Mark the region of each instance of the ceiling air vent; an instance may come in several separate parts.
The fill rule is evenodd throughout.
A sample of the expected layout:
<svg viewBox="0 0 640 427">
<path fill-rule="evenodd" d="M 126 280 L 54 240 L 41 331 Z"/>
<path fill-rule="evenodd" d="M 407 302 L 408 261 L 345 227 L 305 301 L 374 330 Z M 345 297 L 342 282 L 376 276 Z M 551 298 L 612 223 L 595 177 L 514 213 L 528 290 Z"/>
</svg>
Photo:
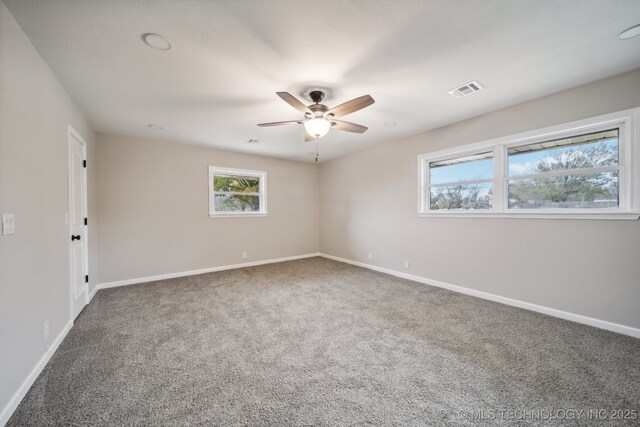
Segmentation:
<svg viewBox="0 0 640 427">
<path fill-rule="evenodd" d="M 463 85 L 448 92 L 448 93 L 457 98 L 461 98 L 484 89 L 485 88 L 476 81 L 472 81 Z"/>
</svg>

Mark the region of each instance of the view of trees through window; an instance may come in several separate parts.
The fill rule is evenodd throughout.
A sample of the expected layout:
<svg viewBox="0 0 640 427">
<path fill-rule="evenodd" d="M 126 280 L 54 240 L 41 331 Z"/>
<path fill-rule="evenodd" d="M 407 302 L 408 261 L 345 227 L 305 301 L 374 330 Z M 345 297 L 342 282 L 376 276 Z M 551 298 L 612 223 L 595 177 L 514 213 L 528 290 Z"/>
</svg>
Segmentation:
<svg viewBox="0 0 640 427">
<path fill-rule="evenodd" d="M 227 212 L 231 211 L 242 212 L 256 212 L 260 211 L 260 178 L 256 176 L 243 176 L 215 175 L 213 180 L 214 192 L 214 201 L 215 211 Z"/>
<path fill-rule="evenodd" d="M 490 209 L 492 205 L 492 194 L 493 162 L 492 153 L 488 152 L 430 163 L 430 210 L 456 210 L 479 209 Z"/>
<path fill-rule="evenodd" d="M 463 209 L 490 209 L 492 205 L 491 198 L 491 185 L 468 185 L 463 184 L 461 185 L 433 188 L 431 190 L 431 209 L 435 210 L 448 209 L 446 210 Z"/>
<path fill-rule="evenodd" d="M 529 209 L 550 208 L 602 208 L 619 206 L 618 151 L 618 129 L 525 146 L 508 149 L 510 178 L 508 185 L 509 208 L 525 208 Z"/>
</svg>

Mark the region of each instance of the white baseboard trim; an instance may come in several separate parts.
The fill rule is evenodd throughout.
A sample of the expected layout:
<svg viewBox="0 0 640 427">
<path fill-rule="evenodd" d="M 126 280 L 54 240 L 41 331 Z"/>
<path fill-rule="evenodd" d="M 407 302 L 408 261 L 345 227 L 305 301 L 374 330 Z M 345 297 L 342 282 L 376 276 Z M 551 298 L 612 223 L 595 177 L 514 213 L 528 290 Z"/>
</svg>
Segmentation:
<svg viewBox="0 0 640 427">
<path fill-rule="evenodd" d="M 88 305 L 92 300 L 95 295 L 99 289 L 99 285 L 96 285 L 93 290 L 88 295 L 86 305 Z"/>
<path fill-rule="evenodd" d="M 301 255 L 272 259 L 220 266 L 202 269 L 173 273 L 122 280 L 103 283 L 97 285 L 96 290 L 142 283 L 182 277 L 220 271 L 269 264 L 301 259 L 321 256 L 321 253 L 311 253 Z"/>
<path fill-rule="evenodd" d="M 70 322 L 66 325 L 28 375 L 14 394 L 7 404 L 0 413 L 0 426 L 4 426 L 8 421 L 26 394 L 56 351 L 70 330 L 73 325 L 73 321 L 68 321 Z"/>
<path fill-rule="evenodd" d="M 351 260 L 327 254 L 321 253 L 322 257 L 384 273 L 417 282 L 484 299 L 529 310 L 571 321 L 631 336 L 636 338 L 640 338 L 640 329 L 590 317 L 543 306 L 476 290 L 431 279 L 398 271 Z"/>
</svg>

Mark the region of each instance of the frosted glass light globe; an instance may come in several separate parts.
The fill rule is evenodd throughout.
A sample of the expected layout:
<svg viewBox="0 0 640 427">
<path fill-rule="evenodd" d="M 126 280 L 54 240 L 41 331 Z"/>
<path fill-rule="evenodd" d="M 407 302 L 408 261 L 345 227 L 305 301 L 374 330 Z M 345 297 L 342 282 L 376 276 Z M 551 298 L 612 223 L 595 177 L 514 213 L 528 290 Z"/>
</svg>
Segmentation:
<svg viewBox="0 0 640 427">
<path fill-rule="evenodd" d="M 304 124 L 305 129 L 308 134 L 316 138 L 321 138 L 327 134 L 331 126 L 330 122 L 324 119 L 320 118 L 315 118 L 317 119 L 313 119 L 305 121 Z"/>
</svg>

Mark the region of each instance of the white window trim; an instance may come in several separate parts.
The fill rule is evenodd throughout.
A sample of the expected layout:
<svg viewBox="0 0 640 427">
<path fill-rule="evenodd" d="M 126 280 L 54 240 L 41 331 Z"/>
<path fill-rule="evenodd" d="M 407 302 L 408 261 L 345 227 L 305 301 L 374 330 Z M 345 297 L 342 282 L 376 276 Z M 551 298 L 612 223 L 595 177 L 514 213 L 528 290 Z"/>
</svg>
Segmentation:
<svg viewBox="0 0 640 427">
<path fill-rule="evenodd" d="M 263 171 L 248 170 L 222 167 L 213 166 L 209 166 L 208 171 L 209 201 L 209 216 L 218 218 L 227 217 L 225 218 L 240 217 L 263 217 L 267 215 L 267 173 Z M 214 210 L 214 193 L 213 180 L 215 175 L 234 175 L 258 177 L 260 180 L 260 189 L 259 193 L 241 193 L 245 195 L 256 195 L 260 196 L 260 210 L 256 212 L 241 212 L 237 211 L 231 212 L 222 212 Z"/>
<path fill-rule="evenodd" d="M 640 216 L 640 107 L 536 130 L 424 154 L 418 156 L 418 215 L 422 217 L 470 217 L 493 218 L 538 218 L 561 219 L 610 219 L 637 220 Z M 508 178 L 507 149 L 514 146 L 531 144 L 541 141 L 612 128 L 619 127 L 619 176 L 620 206 L 615 208 L 549 209 L 507 209 L 507 184 Z M 430 200 L 427 191 L 429 187 L 429 163 L 436 161 L 476 154 L 493 150 L 494 167 L 492 199 L 492 209 L 447 211 L 441 210 L 429 210 Z"/>
</svg>

